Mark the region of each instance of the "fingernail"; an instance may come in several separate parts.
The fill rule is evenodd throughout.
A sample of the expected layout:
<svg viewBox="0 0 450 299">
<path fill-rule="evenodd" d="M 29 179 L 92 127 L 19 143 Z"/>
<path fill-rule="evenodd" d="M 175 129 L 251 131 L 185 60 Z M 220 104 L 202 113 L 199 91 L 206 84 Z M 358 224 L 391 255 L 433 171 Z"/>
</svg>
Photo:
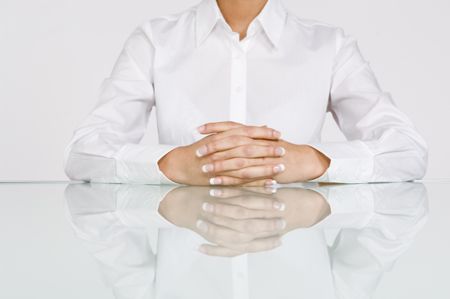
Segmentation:
<svg viewBox="0 0 450 299">
<path fill-rule="evenodd" d="M 265 188 L 267 188 L 264 190 L 268 191 L 273 194 L 277 192 L 277 188 L 275 187 L 266 186 Z"/>
<path fill-rule="evenodd" d="M 283 164 L 279 164 L 275 166 L 274 167 L 273 169 L 275 173 L 277 173 L 281 172 L 285 170 L 285 165 Z"/>
<path fill-rule="evenodd" d="M 206 202 L 202 204 L 202 209 L 207 212 L 213 212 L 214 210 L 214 209 L 213 205 Z"/>
<path fill-rule="evenodd" d="M 286 152 L 284 148 L 282 147 L 277 147 L 275 150 L 276 155 L 281 156 L 283 156 L 285 153 Z"/>
<path fill-rule="evenodd" d="M 282 245 L 282 243 L 281 239 L 277 239 L 275 242 L 275 246 L 277 247 L 281 245 Z"/>
<path fill-rule="evenodd" d="M 207 147 L 205 146 L 200 147 L 199 149 L 197 149 L 196 153 L 197 157 L 201 157 L 207 153 Z"/>
<path fill-rule="evenodd" d="M 283 211 L 285 210 L 285 204 L 281 202 L 275 201 L 273 204 L 273 206 L 276 210 Z"/>
<path fill-rule="evenodd" d="M 214 168 L 212 164 L 206 164 L 204 165 L 203 165 L 201 169 L 202 169 L 202 172 L 206 173 L 214 170 L 212 169 Z"/>
<path fill-rule="evenodd" d="M 218 189 L 211 189 L 209 192 L 210 196 L 218 196 L 222 195 L 222 191 Z"/>
<path fill-rule="evenodd" d="M 284 219 L 280 219 L 276 221 L 276 225 L 277 229 L 281 229 L 281 230 L 285 228 L 287 224 L 285 220 Z"/>
<path fill-rule="evenodd" d="M 203 253 L 206 253 L 206 251 L 203 245 L 200 245 L 198 248 L 199 251 Z"/>
<path fill-rule="evenodd" d="M 269 180 L 265 182 L 265 186 L 269 187 L 274 185 L 278 183 L 274 180 Z"/>
<path fill-rule="evenodd" d="M 277 131 L 278 130 L 273 130 L 273 135 L 274 137 L 279 138 L 281 136 L 281 132 Z"/>
<path fill-rule="evenodd" d="M 197 228 L 202 231 L 205 232 L 208 230 L 208 224 L 207 226 L 206 222 L 203 221 L 199 219 L 198 221 L 197 219 L 196 226 Z"/>
<path fill-rule="evenodd" d="M 198 127 L 197 130 L 197 131 L 201 133 L 205 130 L 206 126 L 204 125 L 202 125 Z"/>
<path fill-rule="evenodd" d="M 222 183 L 222 179 L 221 178 L 217 178 L 218 177 L 214 178 L 211 178 L 209 181 L 210 184 L 213 185 L 217 185 Z"/>
</svg>

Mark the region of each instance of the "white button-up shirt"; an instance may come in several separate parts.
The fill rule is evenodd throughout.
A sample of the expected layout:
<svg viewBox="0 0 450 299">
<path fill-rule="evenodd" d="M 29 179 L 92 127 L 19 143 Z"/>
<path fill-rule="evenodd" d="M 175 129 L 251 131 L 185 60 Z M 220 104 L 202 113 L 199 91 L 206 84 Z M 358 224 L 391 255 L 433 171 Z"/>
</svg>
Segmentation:
<svg viewBox="0 0 450 299">
<path fill-rule="evenodd" d="M 331 158 L 330 168 L 317 181 L 348 182 L 397 181 L 421 178 L 425 173 L 427 162 L 427 146 L 409 120 L 395 105 L 389 94 L 381 90 L 368 63 L 362 56 L 354 38 L 345 34 L 341 28 L 313 20 L 305 20 L 294 15 L 286 9 L 280 0 L 269 0 L 259 14 L 250 24 L 245 38 L 241 40 L 225 20 L 215 0 L 203 0 L 198 4 L 180 13 L 152 18 L 140 25 L 127 40 L 111 74 L 103 83 L 99 100 L 94 108 L 79 125 L 64 153 L 64 170 L 71 179 L 104 182 L 143 183 L 174 183 L 165 176 L 158 167 L 158 160 L 175 147 L 194 143 L 204 137 L 195 129 L 204 123 L 230 120 L 250 125 L 266 125 L 280 131 L 284 140 L 298 144 L 309 144 Z M 320 135 L 327 111 L 331 113 L 348 141 L 343 142 L 322 142 Z M 151 110 L 156 107 L 159 144 L 140 144 L 145 132 Z"/>
</svg>

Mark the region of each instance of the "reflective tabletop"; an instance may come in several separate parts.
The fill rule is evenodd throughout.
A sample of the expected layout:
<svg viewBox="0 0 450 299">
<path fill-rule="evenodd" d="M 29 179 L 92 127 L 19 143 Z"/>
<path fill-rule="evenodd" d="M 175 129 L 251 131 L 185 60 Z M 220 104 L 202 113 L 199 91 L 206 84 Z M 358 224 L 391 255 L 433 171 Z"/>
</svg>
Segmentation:
<svg viewBox="0 0 450 299">
<path fill-rule="evenodd" d="M 57 182 L 0 183 L 0 298 L 43 298 L 47 299 L 92 298 L 165 298 L 209 298 L 251 299 L 278 298 L 409 298 L 450 298 L 449 268 L 450 235 L 447 231 L 450 226 L 450 202 L 447 198 L 450 181 L 362 184 L 298 184 L 278 185 L 273 188 L 114 184 Z"/>
</svg>

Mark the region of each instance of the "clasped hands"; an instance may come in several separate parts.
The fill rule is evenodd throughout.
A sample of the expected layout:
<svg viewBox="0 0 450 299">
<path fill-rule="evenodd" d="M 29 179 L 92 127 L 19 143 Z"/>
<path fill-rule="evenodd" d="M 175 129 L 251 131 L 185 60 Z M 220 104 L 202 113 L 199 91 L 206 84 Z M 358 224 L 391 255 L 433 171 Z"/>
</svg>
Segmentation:
<svg viewBox="0 0 450 299">
<path fill-rule="evenodd" d="M 293 144 L 281 139 L 281 132 L 265 126 L 251 126 L 229 121 L 204 124 L 198 128 L 199 133 L 208 135 L 191 145 L 177 147 L 169 152 L 157 162 L 161 170 L 169 179 L 178 183 L 190 185 L 229 185 L 252 186 L 268 186 L 277 183 L 288 183 L 306 181 L 319 177 L 325 172 L 329 165 L 330 159 L 317 150 L 310 146 Z"/>
<path fill-rule="evenodd" d="M 170 191 L 159 204 L 158 212 L 168 221 L 180 227 L 188 228 L 201 236 L 208 242 L 200 245 L 199 250 L 205 254 L 215 256 L 235 256 L 247 253 L 264 251 L 273 249 L 281 245 L 282 236 L 295 229 L 310 227 L 321 221 L 329 215 L 331 211 L 328 202 L 318 193 L 312 190 L 300 188 L 225 187 L 217 187 L 212 188 L 200 186 L 181 186 Z"/>
</svg>

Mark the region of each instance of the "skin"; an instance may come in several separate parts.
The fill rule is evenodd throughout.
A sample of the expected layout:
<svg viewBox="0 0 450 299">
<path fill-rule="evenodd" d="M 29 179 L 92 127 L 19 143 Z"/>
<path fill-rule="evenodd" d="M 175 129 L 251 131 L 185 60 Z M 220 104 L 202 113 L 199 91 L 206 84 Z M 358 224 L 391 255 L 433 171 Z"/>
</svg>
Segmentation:
<svg viewBox="0 0 450 299">
<path fill-rule="evenodd" d="M 199 132 L 205 134 L 205 138 L 188 146 L 181 146 L 169 152 L 158 161 L 159 168 L 170 179 L 175 182 L 190 185 L 225 185 L 258 186 L 271 185 L 277 182 L 284 183 L 307 181 L 321 176 L 329 166 L 331 160 L 319 151 L 309 146 L 300 144 L 294 144 L 281 139 L 281 132 L 265 126 L 258 127 L 227 121 L 222 122 L 208 123 L 199 127 Z M 241 40 L 245 38 L 247 29 L 252 20 L 257 16 L 268 0 L 217 0 L 218 5 L 225 19 L 234 32 L 238 32 Z"/>
<path fill-rule="evenodd" d="M 169 221 L 178 226 L 190 229 L 200 235 L 208 242 L 200 246 L 199 250 L 205 254 L 215 256 L 236 256 L 246 253 L 270 250 L 280 246 L 282 236 L 295 229 L 309 227 L 319 222 L 330 214 L 330 206 L 322 196 L 314 191 L 300 188 L 283 188 L 275 189 L 271 188 L 251 187 L 240 188 L 220 187 L 214 189 L 198 186 L 200 187 L 179 187 L 169 192 L 159 206 L 159 213 Z"/>
</svg>

